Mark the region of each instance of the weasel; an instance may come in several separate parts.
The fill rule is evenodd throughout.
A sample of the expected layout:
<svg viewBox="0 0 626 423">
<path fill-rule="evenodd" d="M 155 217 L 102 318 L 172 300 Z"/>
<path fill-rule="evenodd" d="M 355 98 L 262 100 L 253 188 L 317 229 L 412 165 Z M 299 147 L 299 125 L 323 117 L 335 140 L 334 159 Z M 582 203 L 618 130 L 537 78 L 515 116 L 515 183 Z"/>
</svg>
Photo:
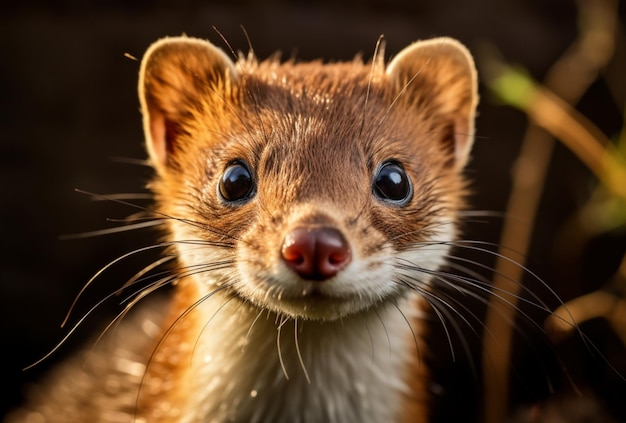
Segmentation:
<svg viewBox="0 0 626 423">
<path fill-rule="evenodd" d="M 423 314 L 434 297 L 430 287 L 458 234 L 459 211 L 463 208 L 467 185 L 462 174 L 473 140 L 477 93 L 476 69 L 468 50 L 456 40 L 443 38 L 414 42 L 386 63 L 380 50 L 369 64 L 359 59 L 336 63 L 258 60 L 252 54 L 234 59 L 208 41 L 183 36 L 160 39 L 147 50 L 140 67 L 139 94 L 148 155 L 156 174 L 150 185 L 155 197 L 154 217 L 163 220 L 167 253 L 177 262 L 157 286 L 176 284 L 171 302 L 154 304 L 130 319 L 86 355 L 61 366 L 33 396 L 33 402 L 14 414 L 12 422 L 198 422 L 349 423 L 426 422 L 429 416 L 428 371 L 421 358 L 425 355 Z"/>
</svg>

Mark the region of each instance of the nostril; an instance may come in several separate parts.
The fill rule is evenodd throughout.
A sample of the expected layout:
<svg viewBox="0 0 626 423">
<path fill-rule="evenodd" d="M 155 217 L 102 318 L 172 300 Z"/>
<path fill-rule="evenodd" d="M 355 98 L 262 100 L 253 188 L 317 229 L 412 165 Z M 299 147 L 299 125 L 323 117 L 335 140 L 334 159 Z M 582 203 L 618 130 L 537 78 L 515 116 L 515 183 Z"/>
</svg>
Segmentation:
<svg viewBox="0 0 626 423">
<path fill-rule="evenodd" d="M 301 275 L 310 275 L 314 270 L 313 265 L 313 261 L 315 254 L 315 238 L 310 232 L 303 228 L 298 228 L 287 234 L 283 243 L 281 254 L 283 259 L 287 265 Z"/>
<path fill-rule="evenodd" d="M 338 230 L 331 228 L 319 228 L 316 233 L 316 263 L 318 267 L 318 272 L 322 275 L 328 277 L 333 276 L 349 263 L 351 252 L 347 242 Z"/>
<path fill-rule="evenodd" d="M 300 265 L 304 263 L 304 256 L 297 246 L 291 242 L 287 245 L 283 245 L 282 255 L 284 260 L 295 265 Z"/>
<path fill-rule="evenodd" d="M 347 242 L 341 233 L 333 228 L 321 227 L 323 228 L 297 228 L 288 233 L 284 240 L 281 252 L 284 262 L 293 270 L 305 279 L 322 280 L 327 279 L 335 275 L 351 261 L 351 251 Z"/>
<path fill-rule="evenodd" d="M 329 258 L 329 262 L 334 265 L 338 265 L 342 263 L 346 260 L 346 254 L 340 253 L 332 253 Z"/>
</svg>

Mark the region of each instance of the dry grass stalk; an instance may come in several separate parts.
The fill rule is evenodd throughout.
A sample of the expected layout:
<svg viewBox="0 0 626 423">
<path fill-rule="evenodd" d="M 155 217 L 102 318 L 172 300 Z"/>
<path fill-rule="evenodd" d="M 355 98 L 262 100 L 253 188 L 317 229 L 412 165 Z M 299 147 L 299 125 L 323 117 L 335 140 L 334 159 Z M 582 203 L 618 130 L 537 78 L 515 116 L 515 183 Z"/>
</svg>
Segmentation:
<svg viewBox="0 0 626 423">
<path fill-rule="evenodd" d="M 611 172 L 605 172 L 606 168 L 615 169 L 610 162 L 607 167 L 606 140 L 567 105 L 577 102 L 612 56 L 616 25 L 617 5 L 614 0 L 599 1 L 578 1 L 581 33 L 573 45 L 552 67 L 545 80 L 545 89 L 529 83 L 530 79 L 520 79 L 518 74 L 502 72 L 508 68 L 490 58 L 484 62 L 484 74 L 492 89 L 510 103 L 525 110 L 531 119 L 513 175 L 512 190 L 507 207 L 507 216 L 500 243 L 503 247 L 499 253 L 505 257 L 497 261 L 494 274 L 494 292 L 505 292 L 509 294 L 492 297 L 487 311 L 483 349 L 484 395 L 484 423 L 501 423 L 507 420 L 509 401 L 509 376 L 513 326 L 523 274 L 524 258 L 528 250 L 535 218 L 554 144 L 546 129 L 553 135 L 568 141 L 567 145 L 604 181 L 608 181 L 615 192 L 624 192 L 623 188 L 618 187 Z M 520 224 L 520 216 L 524 219 L 525 225 Z"/>
</svg>

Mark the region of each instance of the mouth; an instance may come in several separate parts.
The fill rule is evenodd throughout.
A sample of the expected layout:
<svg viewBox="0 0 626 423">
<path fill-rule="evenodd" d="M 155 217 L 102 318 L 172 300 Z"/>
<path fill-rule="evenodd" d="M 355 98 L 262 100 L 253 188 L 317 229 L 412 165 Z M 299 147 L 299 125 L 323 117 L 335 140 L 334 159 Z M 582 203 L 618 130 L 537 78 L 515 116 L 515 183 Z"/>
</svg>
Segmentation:
<svg viewBox="0 0 626 423">
<path fill-rule="evenodd" d="M 266 270 L 248 265 L 243 261 L 239 271 L 239 282 L 232 287 L 238 297 L 260 311 L 265 310 L 283 316 L 306 320 L 331 321 L 361 314 L 379 308 L 384 302 L 393 301 L 396 297 L 406 295 L 402 285 L 393 281 L 393 274 L 389 268 L 382 266 L 372 269 L 358 262 L 352 264 L 353 268 L 343 270 L 332 277 L 322 280 L 315 280 L 285 269 L 270 267 Z"/>
<path fill-rule="evenodd" d="M 252 303 L 256 308 L 273 311 L 278 314 L 285 315 L 298 319 L 321 321 L 333 321 L 369 310 L 376 307 L 386 299 L 377 296 L 376 298 L 362 293 L 330 293 L 316 282 L 311 282 L 298 291 L 268 289 L 264 295 L 245 296 L 245 300 Z"/>
</svg>

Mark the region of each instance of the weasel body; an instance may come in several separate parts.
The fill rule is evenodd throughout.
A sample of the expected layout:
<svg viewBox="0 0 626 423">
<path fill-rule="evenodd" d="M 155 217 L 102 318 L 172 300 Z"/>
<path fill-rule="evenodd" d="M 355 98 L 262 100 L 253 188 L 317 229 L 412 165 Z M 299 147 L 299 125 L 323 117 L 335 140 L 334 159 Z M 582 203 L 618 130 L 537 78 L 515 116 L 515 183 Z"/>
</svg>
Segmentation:
<svg viewBox="0 0 626 423">
<path fill-rule="evenodd" d="M 15 414 L 16 420 L 49 422 L 66 421 L 129 422 L 419 422 L 428 420 L 427 370 L 419 358 L 424 355 L 422 310 L 436 299 L 428 284 L 438 273 L 457 234 L 458 211 L 462 208 L 466 185 L 461 174 L 472 144 L 477 93 L 475 67 L 467 50 L 454 40 L 444 38 L 413 43 L 386 65 L 379 54 L 368 65 L 359 60 L 335 64 L 258 61 L 251 56 L 234 62 L 213 44 L 188 37 L 162 39 L 149 48 L 142 62 L 139 88 L 148 152 L 157 175 L 151 185 L 156 199 L 155 216 L 164 221 L 166 242 L 178 262 L 160 284 L 176 283 L 176 293 L 169 304 L 150 305 L 87 357 L 60 368 L 29 406 Z"/>
</svg>

